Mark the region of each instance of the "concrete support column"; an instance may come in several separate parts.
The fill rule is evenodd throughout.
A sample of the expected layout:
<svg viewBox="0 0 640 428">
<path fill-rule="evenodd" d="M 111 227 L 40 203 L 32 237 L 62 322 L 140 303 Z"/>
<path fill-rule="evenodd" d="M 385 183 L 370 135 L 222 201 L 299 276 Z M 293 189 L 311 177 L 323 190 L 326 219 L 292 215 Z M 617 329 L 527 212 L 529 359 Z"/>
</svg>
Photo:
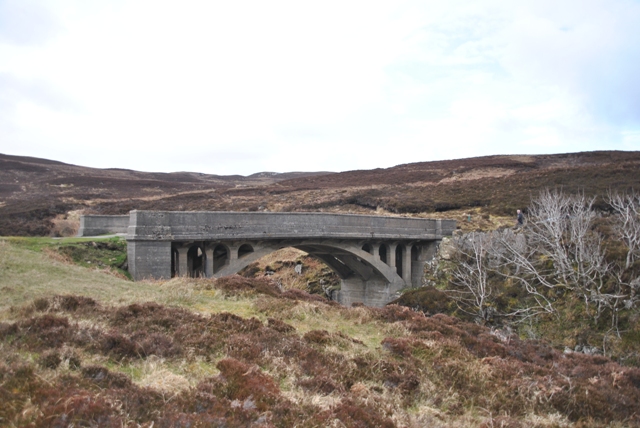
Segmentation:
<svg viewBox="0 0 640 428">
<path fill-rule="evenodd" d="M 411 245 L 404 245 L 404 248 L 402 258 L 402 276 L 404 280 L 407 285 L 412 285 L 412 270 L 411 249 Z"/>
<path fill-rule="evenodd" d="M 229 245 L 229 253 L 230 251 L 229 258 L 229 264 L 231 264 L 238 260 L 238 255 L 239 245 Z"/>
<path fill-rule="evenodd" d="M 187 255 L 189 248 L 182 246 L 177 248 L 178 252 L 178 263 L 179 261 L 178 267 L 178 271 L 176 276 L 188 276 L 188 255 Z"/>
<path fill-rule="evenodd" d="M 392 243 L 388 245 L 389 249 L 389 253 L 387 254 L 388 264 L 391 267 L 396 267 L 396 253 L 397 243 Z"/>
<path fill-rule="evenodd" d="M 205 269 L 205 277 L 209 278 L 213 276 L 213 245 L 209 243 L 204 243 L 206 259 L 205 264 L 206 262 Z"/>
<path fill-rule="evenodd" d="M 378 243 L 373 243 L 371 244 L 372 250 L 372 256 L 374 259 L 375 260 L 379 260 L 380 258 L 379 252 L 380 246 L 380 244 Z"/>
</svg>

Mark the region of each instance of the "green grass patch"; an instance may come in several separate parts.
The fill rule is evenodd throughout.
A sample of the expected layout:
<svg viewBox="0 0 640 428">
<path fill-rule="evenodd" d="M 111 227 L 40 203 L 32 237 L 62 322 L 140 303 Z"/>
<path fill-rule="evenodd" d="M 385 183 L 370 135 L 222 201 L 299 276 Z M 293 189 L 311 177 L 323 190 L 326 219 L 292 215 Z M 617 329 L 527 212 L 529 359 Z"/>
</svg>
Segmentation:
<svg viewBox="0 0 640 428">
<path fill-rule="evenodd" d="M 136 283 L 111 275 L 106 274 L 104 269 L 98 267 L 89 269 L 66 262 L 61 258 L 49 255 L 44 251 L 51 244 L 46 242 L 50 238 L 12 238 L 0 240 L 0 289 L 3 297 L 0 303 L 0 314 L 7 314 L 7 310 L 13 306 L 19 306 L 38 298 L 62 294 L 70 294 L 91 297 L 102 302 L 121 304 L 135 301 L 162 300 L 162 290 L 154 284 L 142 282 Z"/>
<path fill-rule="evenodd" d="M 0 239 L 17 247 L 37 252 L 54 252 L 80 266 L 88 268 L 104 268 L 111 269 L 130 279 L 132 279 L 127 269 L 127 244 L 125 240 L 119 237 L 101 238 L 61 238 L 39 237 L 6 237 Z"/>
</svg>

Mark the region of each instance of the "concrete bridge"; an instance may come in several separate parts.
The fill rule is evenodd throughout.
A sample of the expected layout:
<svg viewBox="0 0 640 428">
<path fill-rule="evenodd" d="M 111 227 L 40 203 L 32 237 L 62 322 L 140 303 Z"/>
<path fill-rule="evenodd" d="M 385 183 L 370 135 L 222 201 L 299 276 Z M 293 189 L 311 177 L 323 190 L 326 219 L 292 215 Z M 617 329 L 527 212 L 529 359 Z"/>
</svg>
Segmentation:
<svg viewBox="0 0 640 428">
<path fill-rule="evenodd" d="M 129 270 L 135 280 L 150 278 L 168 278 L 176 276 L 205 277 L 220 277 L 236 273 L 251 263 L 272 252 L 287 247 L 297 248 L 323 261 L 341 278 L 341 289 L 331 297 L 346 306 L 356 302 L 371 306 L 381 306 L 394 299 L 402 288 L 421 285 L 424 265 L 435 253 L 437 244 L 445 236 L 450 236 L 455 228 L 455 221 L 428 219 L 318 213 L 189 212 L 157 211 L 136 211 L 130 213 L 127 237 Z"/>
</svg>

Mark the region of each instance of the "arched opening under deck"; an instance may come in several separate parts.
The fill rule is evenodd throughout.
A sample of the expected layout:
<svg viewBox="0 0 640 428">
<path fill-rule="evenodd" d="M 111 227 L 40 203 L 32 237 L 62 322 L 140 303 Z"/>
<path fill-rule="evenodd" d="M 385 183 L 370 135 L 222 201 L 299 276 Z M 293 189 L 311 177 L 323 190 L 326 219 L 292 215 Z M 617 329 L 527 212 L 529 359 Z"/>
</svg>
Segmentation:
<svg viewBox="0 0 640 428">
<path fill-rule="evenodd" d="M 171 278 L 173 278 L 177 276 L 179 276 L 179 253 L 176 247 L 172 245 L 171 250 Z"/>
<path fill-rule="evenodd" d="M 403 276 L 403 266 L 405 247 L 402 245 L 397 245 L 395 251 L 395 261 L 396 271 L 398 275 L 402 278 Z"/>
<path fill-rule="evenodd" d="M 249 254 L 254 252 L 254 250 L 252 246 L 248 244 L 244 244 L 240 246 L 238 250 L 238 258 L 241 258 Z"/>
<path fill-rule="evenodd" d="M 222 268 L 228 264 L 229 258 L 229 251 L 227 247 L 221 244 L 214 246 L 213 253 L 213 274 L 219 272 Z"/>
<path fill-rule="evenodd" d="M 187 253 L 187 264 L 188 276 L 194 278 L 203 277 L 205 276 L 204 272 L 206 256 L 200 244 L 195 244 L 190 247 Z"/>
</svg>

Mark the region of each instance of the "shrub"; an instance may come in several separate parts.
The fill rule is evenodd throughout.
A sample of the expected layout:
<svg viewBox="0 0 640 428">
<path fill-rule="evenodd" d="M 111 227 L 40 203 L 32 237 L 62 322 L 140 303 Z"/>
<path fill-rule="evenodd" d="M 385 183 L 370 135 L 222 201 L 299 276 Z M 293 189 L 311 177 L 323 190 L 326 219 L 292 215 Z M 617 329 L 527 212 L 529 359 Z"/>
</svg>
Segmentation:
<svg viewBox="0 0 640 428">
<path fill-rule="evenodd" d="M 102 336 L 99 344 L 99 348 L 105 355 L 109 355 L 118 360 L 130 358 L 143 358 L 143 352 L 140 346 L 127 337 L 115 331 L 112 331 Z"/>
<path fill-rule="evenodd" d="M 329 377 L 325 376 L 317 376 L 309 378 L 298 380 L 296 384 L 304 389 L 309 391 L 326 395 L 333 393 L 335 391 L 344 392 L 344 388 Z"/>
<path fill-rule="evenodd" d="M 421 314 L 417 313 L 406 307 L 395 304 L 389 304 L 382 308 L 370 308 L 370 311 L 373 312 L 374 316 L 379 319 L 388 322 L 394 322 L 399 321 L 412 320 L 418 318 L 425 317 Z"/>
<path fill-rule="evenodd" d="M 325 303 L 331 306 L 340 306 L 337 302 L 328 300 L 324 297 L 317 294 L 311 294 L 305 291 L 297 289 L 289 289 L 282 294 L 282 297 L 293 300 L 307 301 L 312 302 L 320 302 Z"/>
<path fill-rule="evenodd" d="M 85 378 L 89 379 L 102 388 L 127 388 L 132 386 L 132 382 L 126 375 L 119 373 L 114 373 L 110 371 L 105 367 L 92 365 L 93 366 L 88 366 L 82 369 L 82 373 Z"/>
<path fill-rule="evenodd" d="M 97 303 L 94 299 L 87 297 L 81 296 L 65 295 L 63 296 L 55 296 L 51 299 L 58 304 L 61 309 L 65 311 L 72 312 L 76 311 L 79 309 L 84 309 L 95 310 Z"/>
<path fill-rule="evenodd" d="M 59 366 L 62 361 L 60 354 L 56 351 L 47 351 L 40 357 L 38 362 L 42 367 L 51 369 L 55 369 Z"/>
<path fill-rule="evenodd" d="M 232 358 L 226 358 L 219 361 L 216 366 L 220 371 L 220 379 L 223 383 L 224 396 L 230 400 L 236 400 L 243 401 L 252 397 L 258 410 L 263 411 L 267 410 L 270 405 L 274 404 L 279 395 L 279 389 L 271 377 L 262 373 L 256 366 L 251 366 Z"/>
<path fill-rule="evenodd" d="M 34 300 L 33 305 L 33 306 L 36 310 L 41 312 L 45 311 L 49 308 L 50 304 L 48 299 L 46 298 L 39 298 Z"/>
<path fill-rule="evenodd" d="M 292 326 L 280 320 L 272 318 L 268 318 L 267 320 L 268 324 L 268 327 L 278 332 L 288 334 L 286 333 L 291 333 L 296 331 L 296 329 Z"/>
<path fill-rule="evenodd" d="M 151 355 L 155 355 L 159 357 L 175 357 L 181 355 L 182 351 L 181 347 L 174 343 L 174 341 L 171 337 L 161 333 L 153 333 L 148 335 L 143 332 L 139 332 L 131 337 L 131 339 L 136 345 L 137 350 L 142 356 L 147 357 Z"/>
<path fill-rule="evenodd" d="M 451 298 L 445 293 L 431 286 L 421 288 L 409 291 L 405 293 L 397 299 L 389 303 L 389 305 L 395 304 L 418 310 L 428 315 L 433 315 L 441 313 L 452 315 L 455 310 L 455 304 Z"/>
<path fill-rule="evenodd" d="M 33 366 L 19 362 L 8 365 L 0 364 L 0 420 L 2 422 L 15 420 L 21 412 L 25 402 L 37 391 L 44 386 L 44 382 L 39 379 L 36 375 Z"/>
<path fill-rule="evenodd" d="M 380 409 L 364 402 L 359 402 L 349 399 L 343 399 L 340 403 L 335 406 L 328 412 L 323 415 L 327 418 L 327 422 L 331 419 L 338 419 L 343 424 L 348 427 L 368 427 L 391 428 L 395 427 L 393 421 L 381 414 Z"/>
<path fill-rule="evenodd" d="M 81 359 L 76 353 L 68 351 L 63 354 L 63 359 L 67 361 L 68 361 L 68 365 L 70 369 L 75 370 L 80 368 L 81 366 Z"/>
<path fill-rule="evenodd" d="M 330 333 L 325 330 L 311 330 L 304 335 L 304 339 L 309 343 L 313 343 L 321 345 L 327 345 L 330 341 Z"/>
<path fill-rule="evenodd" d="M 230 357 L 252 363 L 257 363 L 262 354 L 263 348 L 259 340 L 251 334 L 234 334 L 226 340 L 226 346 L 225 348 L 226 352 Z"/>
<path fill-rule="evenodd" d="M 19 323 L 19 332 L 15 334 L 30 348 L 36 350 L 59 347 L 67 341 L 76 328 L 70 326 L 67 318 L 46 314 L 39 317 L 33 317 Z"/>
<path fill-rule="evenodd" d="M 416 340 L 404 338 L 390 338 L 386 337 L 381 343 L 382 347 L 387 350 L 398 356 L 403 357 L 407 357 L 411 356 L 412 348 L 412 343 Z"/>
<path fill-rule="evenodd" d="M 8 337 L 16 335 L 18 332 L 18 327 L 17 323 L 10 323 L 0 322 L 0 340 L 3 340 Z"/>
<path fill-rule="evenodd" d="M 239 275 L 246 278 L 253 278 L 259 275 L 261 271 L 259 264 L 259 263 L 255 262 L 250 264 L 241 270 L 238 274 Z"/>
<path fill-rule="evenodd" d="M 215 282 L 215 287 L 229 293 L 248 293 L 263 294 L 275 297 L 281 295 L 281 292 L 275 283 L 266 277 L 248 279 L 238 275 L 231 275 L 231 276 L 220 278 Z"/>
<path fill-rule="evenodd" d="M 39 426 L 51 426 L 55 427 L 70 426 L 97 426 L 111 428 L 122 427 L 124 423 L 123 417 L 114 412 L 111 404 L 106 397 L 95 396 L 88 392 L 82 391 L 71 396 L 62 404 L 45 406 L 42 418 L 42 422 L 47 421 L 50 425 L 43 423 Z"/>
</svg>

